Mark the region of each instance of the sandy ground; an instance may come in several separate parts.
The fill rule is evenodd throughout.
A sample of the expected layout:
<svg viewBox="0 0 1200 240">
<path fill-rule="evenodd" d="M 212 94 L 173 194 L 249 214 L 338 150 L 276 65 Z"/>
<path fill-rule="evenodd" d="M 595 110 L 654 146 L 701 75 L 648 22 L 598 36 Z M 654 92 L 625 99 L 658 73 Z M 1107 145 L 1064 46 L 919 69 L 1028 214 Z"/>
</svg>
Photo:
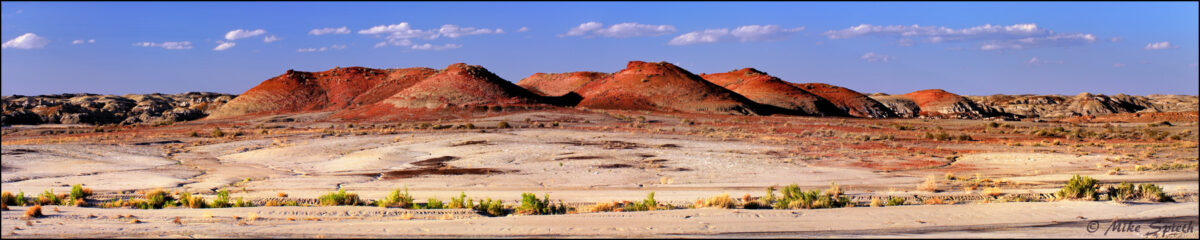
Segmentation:
<svg viewBox="0 0 1200 240">
<path fill-rule="evenodd" d="M 687 209 L 645 212 L 584 213 L 567 215 L 488 217 L 466 210 L 410 210 L 369 207 L 270 207 L 142 210 L 45 206 L 48 217 L 26 220 L 20 216 L 27 207 L 13 206 L 3 213 L 1 237 L 655 237 L 1138 237 L 1137 233 L 1090 233 L 1085 230 L 1092 220 L 1108 226 L 1115 218 L 1150 225 L 1154 220 L 1196 223 L 1200 178 L 1194 168 L 1135 172 L 1134 165 L 1197 163 L 1196 134 L 1178 140 L 1137 140 L 1077 141 L 1029 136 L 1032 130 L 1059 126 L 1052 123 L 1012 122 L 1009 129 L 987 129 L 979 120 L 882 120 L 792 117 L 729 117 L 615 112 L 588 114 L 567 114 L 551 112 L 529 112 L 461 121 L 437 121 L 434 125 L 496 126 L 500 120 L 514 124 L 516 129 L 428 129 L 386 128 L 393 123 L 311 122 L 305 114 L 296 122 L 273 122 L 278 116 L 234 122 L 201 122 L 161 127 L 125 128 L 114 132 L 51 136 L 35 134 L 42 128 L 25 126 L 4 129 L 2 190 L 34 196 L 46 189 L 65 194 L 72 184 L 81 184 L 105 196 L 139 196 L 131 192 L 160 189 L 198 193 L 211 200 L 216 190 L 231 190 L 232 196 L 261 201 L 285 193 L 295 200 L 310 199 L 341 188 L 371 200 L 386 196 L 391 190 L 407 187 L 419 204 L 432 197 L 445 201 L 462 193 L 474 199 L 492 198 L 515 204 L 526 191 L 577 207 L 607 201 L 640 200 L 653 191 L 658 201 L 680 206 L 718 194 L 762 196 L 766 187 L 796 184 L 805 189 L 824 189 L 834 182 L 855 200 L 892 196 L 914 199 L 938 196 L 954 204 L 807 210 Z M 1045 202 L 1006 202 L 981 196 L 982 187 L 997 186 L 1003 194 L 1051 194 L 1074 174 L 1093 176 L 1103 185 L 1125 182 L 1160 184 L 1179 203 Z M 933 130 L 974 135 L 972 141 L 933 141 L 920 136 Z M 207 132 L 215 126 L 245 135 L 225 138 L 189 137 L 187 132 Z M 1162 128 L 1174 132 L 1200 132 L 1195 123 Z M 929 176 L 936 180 L 936 193 L 919 189 Z M 562 127 L 531 127 L 561 121 Z M 50 128 L 92 128 L 85 126 L 46 126 Z M 129 213 L 144 223 L 130 224 Z M 644 116 L 644 122 L 632 121 L 633 116 Z M 1140 125 L 1121 126 L 1139 131 Z M 178 216 L 184 224 L 171 223 Z M 697 124 L 681 124 L 685 118 Z"/>
<path fill-rule="evenodd" d="M 178 209 L 148 210 L 59 207 L 59 212 L 50 211 L 47 217 L 29 221 L 21 220 L 19 208 L 3 213 L 5 238 L 46 237 L 312 237 L 560 237 L 914 237 L 966 237 L 1123 238 L 1140 237 L 1151 232 L 1149 225 L 1156 221 L 1196 224 L 1199 207 L 1194 203 L 1119 205 L 1106 202 L 1052 202 L 1048 203 L 1005 203 L 927 206 L 871 207 L 807 210 L 753 210 L 695 209 L 624 213 L 591 213 L 556 216 L 528 216 L 484 217 L 451 210 L 430 210 L 411 219 L 403 219 L 398 216 L 411 210 L 385 209 L 374 207 L 266 207 L 211 209 Z M 1087 223 L 1095 221 L 1107 228 L 1114 220 L 1131 221 L 1142 226 L 1140 232 L 1088 232 Z M 129 223 L 134 217 L 142 223 Z M 172 222 L 177 216 L 182 224 Z"/>
</svg>

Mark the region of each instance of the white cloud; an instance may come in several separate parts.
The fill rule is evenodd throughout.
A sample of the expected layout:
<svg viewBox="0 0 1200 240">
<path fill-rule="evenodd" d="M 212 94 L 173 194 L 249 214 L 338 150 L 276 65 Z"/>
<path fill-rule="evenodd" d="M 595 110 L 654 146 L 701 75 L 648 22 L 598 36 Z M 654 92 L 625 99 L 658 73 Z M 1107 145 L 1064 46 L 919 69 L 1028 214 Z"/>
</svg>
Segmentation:
<svg viewBox="0 0 1200 240">
<path fill-rule="evenodd" d="M 1127 66 L 1125 65 L 1127 64 L 1120 63 L 1115 63 L 1111 66 L 1118 68 Z"/>
<path fill-rule="evenodd" d="M 267 32 L 262 29 L 248 30 L 240 29 L 236 29 L 226 33 L 225 38 L 227 40 L 235 40 L 245 38 L 253 37 L 265 34 Z"/>
<path fill-rule="evenodd" d="M 1110 42 L 1118 42 L 1124 39 L 1121 37 L 1112 37 L 1111 39 L 1110 37 Z"/>
<path fill-rule="evenodd" d="M 1032 58 L 1024 63 L 1032 65 L 1054 64 L 1062 64 L 1065 62 L 1061 60 L 1056 61 L 1052 61 L 1040 59 L 1037 57 L 1032 57 Z"/>
<path fill-rule="evenodd" d="M 493 29 L 469 27 L 462 27 L 451 24 L 444 25 L 437 29 L 422 30 L 412 28 L 410 24 L 405 21 L 399 24 L 385 25 L 381 25 L 358 31 L 359 34 L 370 35 L 384 35 L 387 41 L 374 44 L 375 48 L 387 46 L 409 46 L 413 45 L 411 39 L 422 39 L 429 40 L 436 39 L 440 37 L 456 38 L 466 36 L 485 34 L 501 34 L 505 32 L 501 29 Z"/>
<path fill-rule="evenodd" d="M 641 24 L 634 22 L 628 22 L 612 25 L 606 28 L 600 22 L 587 22 L 568 30 L 568 32 L 558 36 L 562 37 L 567 36 L 584 36 L 588 37 L 599 36 L 613 38 L 623 38 L 645 36 L 658 36 L 668 34 L 675 32 L 675 27 L 670 25 L 655 25 Z"/>
<path fill-rule="evenodd" d="M 896 58 L 888 55 L 876 54 L 873 52 L 868 52 L 860 57 L 860 58 L 869 62 L 888 62 L 892 60 Z"/>
<path fill-rule="evenodd" d="M 725 41 L 731 41 L 735 39 L 741 42 L 772 41 L 785 39 L 795 32 L 804 30 L 804 27 L 784 29 L 776 25 L 747 25 L 738 27 L 732 30 L 726 29 L 707 29 L 703 31 L 690 32 L 676 37 L 667 43 L 670 45 L 685 45 L 701 43 L 711 43 Z"/>
<path fill-rule="evenodd" d="M 148 42 L 142 42 L 134 43 L 133 46 L 146 47 L 160 47 L 165 49 L 174 50 L 184 50 L 193 48 L 190 41 L 182 41 L 180 42 L 164 42 L 160 43 Z"/>
<path fill-rule="evenodd" d="M 72 41 L 72 45 L 82 44 L 87 43 L 94 43 L 95 41 L 95 39 L 90 39 L 86 40 L 78 39 L 80 40 L 76 40 Z"/>
<path fill-rule="evenodd" d="M 969 28 L 956 29 L 938 26 L 902 25 L 881 26 L 866 24 L 861 24 L 850 28 L 829 31 L 822 33 L 830 39 L 842 39 L 866 36 L 876 36 L 897 38 L 900 45 L 911 45 L 916 38 L 928 43 L 959 42 L 980 42 L 980 50 L 1025 49 L 1044 46 L 1069 46 L 1080 45 L 1095 42 L 1096 38 L 1093 34 L 1073 33 L 1063 34 L 1039 27 L 1035 24 L 1017 24 L 1005 26 L 988 24 Z"/>
<path fill-rule="evenodd" d="M 520 28 L 516 31 L 519 32 L 526 32 L 530 30 L 528 28 L 523 26 L 523 27 Z"/>
<path fill-rule="evenodd" d="M 218 41 L 220 44 L 213 49 L 215 51 L 223 51 L 233 47 L 236 45 L 234 42 L 230 42 Z"/>
<path fill-rule="evenodd" d="M 49 40 L 39 36 L 33 33 L 27 33 L 22 35 L 5 42 L 3 44 L 0 48 L 5 49 L 9 48 L 24 49 L 29 49 L 42 48 L 49 44 Z"/>
<path fill-rule="evenodd" d="M 337 34 L 348 34 L 352 32 L 345 26 L 342 27 L 338 28 L 332 28 L 330 27 L 318 29 L 313 29 L 307 34 L 314 35 Z"/>
<path fill-rule="evenodd" d="M 462 45 L 454 44 L 434 45 L 427 43 L 426 44 L 422 44 L 414 45 L 411 46 L 411 49 L 418 50 L 433 50 L 438 51 L 442 50 L 458 48 L 462 47 Z"/>
<path fill-rule="evenodd" d="M 265 37 L 264 37 L 263 41 L 266 43 L 271 43 L 276 41 L 283 40 L 274 35 L 270 35 Z"/>
<path fill-rule="evenodd" d="M 331 49 L 334 50 L 342 50 L 348 47 L 345 45 L 334 44 L 328 47 L 312 48 L 302 48 L 297 50 L 297 52 L 323 52 Z"/>
<path fill-rule="evenodd" d="M 1146 50 L 1159 50 L 1173 48 L 1178 47 L 1166 41 L 1162 41 L 1164 42 L 1149 43 L 1143 48 Z"/>
<path fill-rule="evenodd" d="M 565 36 L 581 36 L 591 31 L 601 28 L 603 24 L 596 22 L 587 22 L 579 25 L 579 26 L 569 29 L 567 33 L 560 35 L 560 37 Z"/>
<path fill-rule="evenodd" d="M 483 28 L 479 29 L 472 27 L 460 27 L 456 25 L 446 24 L 436 31 L 438 35 L 447 37 L 452 38 L 457 38 L 463 36 L 475 35 L 484 34 L 499 34 L 503 33 L 503 29 L 495 29 L 495 30 Z"/>
</svg>

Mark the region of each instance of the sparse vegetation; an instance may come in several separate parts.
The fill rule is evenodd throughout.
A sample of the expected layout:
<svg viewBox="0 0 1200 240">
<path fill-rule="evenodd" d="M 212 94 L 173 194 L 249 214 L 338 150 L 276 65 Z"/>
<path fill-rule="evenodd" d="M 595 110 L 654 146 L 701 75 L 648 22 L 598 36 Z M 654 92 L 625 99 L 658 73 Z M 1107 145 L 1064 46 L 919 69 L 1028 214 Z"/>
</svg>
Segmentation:
<svg viewBox="0 0 1200 240">
<path fill-rule="evenodd" d="M 400 192 L 400 189 L 394 189 L 386 198 L 376 201 L 376 204 L 381 207 L 389 207 L 410 208 L 414 208 L 413 197 L 409 194 L 406 186 L 403 193 Z"/>
<path fill-rule="evenodd" d="M 906 201 L 904 198 L 897 197 L 893 196 L 889 196 L 889 198 L 887 201 L 886 206 L 900 206 L 905 205 Z"/>
<path fill-rule="evenodd" d="M 1153 184 L 1141 184 L 1136 186 L 1130 183 L 1123 182 L 1115 186 L 1109 186 L 1107 189 L 1107 196 L 1114 201 L 1121 202 L 1138 199 L 1153 202 L 1170 202 L 1174 200 L 1165 194 L 1160 186 Z"/>
<path fill-rule="evenodd" d="M 347 193 L 344 189 L 340 189 L 336 192 L 333 192 L 322 195 L 318 198 L 321 204 L 325 206 L 352 205 L 361 205 L 362 201 L 360 200 L 358 195 L 354 193 Z"/>
<path fill-rule="evenodd" d="M 923 183 L 918 186 L 918 189 L 924 191 L 933 192 L 937 192 L 939 187 L 936 176 L 932 175 L 928 175 Z"/>
<path fill-rule="evenodd" d="M 216 127 L 212 130 L 211 135 L 211 136 L 217 138 L 224 137 L 225 135 L 225 133 L 218 127 Z"/>
<path fill-rule="evenodd" d="M 781 189 L 781 196 L 772 203 L 765 203 L 777 209 L 809 209 L 845 207 L 850 204 L 849 199 L 843 196 L 843 192 L 838 184 L 832 183 L 830 188 L 825 191 L 817 190 L 804 191 L 796 184 L 792 184 Z M 769 189 L 769 193 L 773 194 Z"/>
<path fill-rule="evenodd" d="M 550 201 L 547 194 L 544 195 L 543 199 L 539 200 L 533 193 L 523 193 L 521 205 L 515 209 L 515 213 L 526 215 L 539 215 L 560 214 L 564 214 L 568 211 L 564 204 L 560 200 L 557 206 L 553 205 Z"/>
<path fill-rule="evenodd" d="M 735 202 L 729 195 L 728 193 L 724 193 L 719 195 L 714 196 L 707 199 L 699 199 L 695 202 L 694 207 L 697 208 L 711 207 L 714 208 L 732 208 L 736 207 Z"/>
<path fill-rule="evenodd" d="M 36 205 L 27 209 L 23 216 L 26 218 L 37 218 L 42 217 L 44 216 L 42 212 L 42 205 Z"/>
<path fill-rule="evenodd" d="M 485 213 L 490 216 L 500 216 L 507 215 L 507 211 L 504 206 L 502 200 L 497 200 L 493 201 L 489 196 L 485 201 L 481 199 L 478 204 L 474 210 L 479 211 L 477 212 Z"/>
<path fill-rule="evenodd" d="M 1061 190 L 1056 193 L 1056 196 L 1061 199 L 1072 199 L 1093 200 L 1097 199 L 1096 180 L 1090 177 L 1077 175 L 1074 175 Z"/>
</svg>

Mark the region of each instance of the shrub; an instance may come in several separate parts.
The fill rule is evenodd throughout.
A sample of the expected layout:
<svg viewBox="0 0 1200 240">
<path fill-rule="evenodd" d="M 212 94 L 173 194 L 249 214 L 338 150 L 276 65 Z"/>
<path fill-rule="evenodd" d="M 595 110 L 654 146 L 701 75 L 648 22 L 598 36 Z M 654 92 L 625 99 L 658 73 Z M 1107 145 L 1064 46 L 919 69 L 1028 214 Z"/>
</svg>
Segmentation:
<svg viewBox="0 0 1200 240">
<path fill-rule="evenodd" d="M 775 209 L 808 209 L 825 208 L 844 207 L 849 205 L 849 199 L 843 196 L 843 193 L 839 186 L 832 182 L 830 188 L 823 192 L 819 190 L 803 191 L 795 184 L 789 185 L 781 190 L 782 196 L 773 204 Z"/>
<path fill-rule="evenodd" d="M 361 204 L 361 201 L 356 193 L 346 193 L 344 189 L 339 189 L 338 192 L 333 192 L 322 195 L 319 198 L 321 204 L 326 206 L 349 205 L 357 205 Z"/>
<path fill-rule="evenodd" d="M 511 128 L 511 125 L 506 121 L 502 121 L 498 123 L 497 127 L 502 129 L 507 128 Z"/>
<path fill-rule="evenodd" d="M 59 204 L 61 200 L 57 195 L 53 193 L 53 189 L 45 190 L 43 194 L 38 196 L 38 205 L 55 205 Z"/>
<path fill-rule="evenodd" d="M 216 208 L 224 208 L 229 207 L 231 206 L 230 201 L 229 193 L 228 190 L 223 189 L 219 191 L 218 191 L 216 199 L 213 200 L 212 203 L 211 207 Z"/>
<path fill-rule="evenodd" d="M 638 202 L 632 202 L 623 206 L 622 210 L 627 211 L 651 211 L 656 210 L 660 207 L 657 202 L 654 198 L 654 192 L 650 192 L 645 200 Z"/>
<path fill-rule="evenodd" d="M 211 135 L 213 137 L 224 137 L 225 135 L 225 133 L 218 127 L 216 127 L 212 130 Z"/>
<path fill-rule="evenodd" d="M 490 216 L 501 216 L 507 214 L 506 209 L 504 208 L 502 200 L 493 201 L 490 197 L 485 201 L 481 199 L 475 209 L 476 211 L 480 212 L 485 213 Z"/>
<path fill-rule="evenodd" d="M 937 192 L 938 186 L 936 176 L 933 175 L 929 175 L 923 183 L 918 186 L 918 189 L 925 191 L 933 192 Z"/>
<path fill-rule="evenodd" d="M 1058 198 L 1067 199 L 1074 199 L 1095 200 L 1097 196 L 1096 187 L 1097 181 L 1090 177 L 1074 175 L 1061 190 L 1056 193 Z"/>
<path fill-rule="evenodd" d="M 733 208 L 736 206 L 733 199 L 727 193 L 723 193 L 723 194 L 711 197 L 707 199 L 701 199 L 697 200 L 694 207 L 699 208 L 705 207 L 724 208 Z"/>
<path fill-rule="evenodd" d="M 376 202 L 379 207 L 392 207 L 409 208 L 413 208 L 413 198 L 408 192 L 407 188 L 406 186 L 402 194 L 399 189 L 394 189 L 389 196 Z"/>
<path fill-rule="evenodd" d="M 1153 184 L 1141 184 L 1139 186 L 1140 194 L 1143 199 L 1154 202 L 1173 202 L 1174 200 L 1165 194 L 1160 186 Z"/>
<path fill-rule="evenodd" d="M 901 206 L 905 204 L 906 200 L 903 198 L 893 196 L 889 196 L 889 198 L 887 201 L 886 205 L 889 206 Z"/>
<path fill-rule="evenodd" d="M 289 195 L 283 192 L 279 192 L 277 195 L 278 197 L 283 198 L 287 198 L 288 196 Z"/>
<path fill-rule="evenodd" d="M 180 199 L 179 201 L 182 206 L 190 208 L 206 208 L 207 206 L 206 202 L 203 197 L 199 196 L 192 196 L 190 193 L 184 192 L 180 194 Z"/>
<path fill-rule="evenodd" d="M 996 187 L 988 187 L 990 188 L 985 188 L 982 192 L 983 195 L 992 197 L 994 198 L 1003 194 L 1000 188 Z"/>
<path fill-rule="evenodd" d="M 439 200 L 434 197 L 432 197 L 428 199 L 427 203 L 424 208 L 427 209 L 440 209 L 445 208 L 443 202 Z"/>
<path fill-rule="evenodd" d="M 142 208 L 162 209 L 168 199 L 164 190 L 160 189 L 157 189 L 150 191 L 145 194 L 146 201 L 144 202 L 148 205 Z"/>
<path fill-rule="evenodd" d="M 469 199 L 467 198 L 466 197 L 465 192 L 461 192 L 459 197 L 451 197 L 451 200 L 448 205 L 447 208 L 455 209 L 468 208 L 469 210 L 471 204 Z"/>
<path fill-rule="evenodd" d="M 565 214 L 567 209 L 560 200 L 557 206 L 551 204 L 547 194 L 545 194 L 542 200 L 538 200 L 534 194 L 530 193 L 522 193 L 522 199 L 521 206 L 515 209 L 515 212 L 519 214 L 534 215 L 561 214 Z"/>
<path fill-rule="evenodd" d="M 883 206 L 884 203 L 882 199 L 881 198 L 873 197 L 870 203 L 870 207 L 879 207 Z"/>
<path fill-rule="evenodd" d="M 41 205 L 37 205 L 30 208 L 24 213 L 24 217 L 27 218 L 34 218 L 43 217 L 42 210 L 41 212 L 42 207 Z"/>
<path fill-rule="evenodd" d="M 2 203 L 6 205 L 10 205 L 17 206 L 16 199 L 15 195 L 10 192 L 6 191 L 5 191 L 1 193 L 0 194 L 0 203 Z"/>
<path fill-rule="evenodd" d="M 249 207 L 251 206 L 249 202 L 244 201 L 243 197 L 238 197 L 236 201 L 234 202 L 233 207 Z"/>
</svg>

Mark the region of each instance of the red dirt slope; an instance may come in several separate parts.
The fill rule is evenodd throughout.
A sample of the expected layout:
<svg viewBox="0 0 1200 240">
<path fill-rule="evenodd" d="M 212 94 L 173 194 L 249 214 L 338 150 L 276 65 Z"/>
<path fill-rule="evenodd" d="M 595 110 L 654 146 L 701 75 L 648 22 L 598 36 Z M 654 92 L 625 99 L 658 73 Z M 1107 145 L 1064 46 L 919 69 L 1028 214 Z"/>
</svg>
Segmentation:
<svg viewBox="0 0 1200 240">
<path fill-rule="evenodd" d="M 426 79 L 396 93 L 377 104 L 389 104 L 396 108 L 435 108 L 488 105 L 529 104 L 539 103 L 539 96 L 495 75 L 484 68 L 476 65 L 468 65 L 464 63 L 457 63 L 449 66 Z"/>
<path fill-rule="evenodd" d="M 846 112 L 848 115 L 856 117 L 877 118 L 895 117 L 896 116 L 892 111 L 882 104 L 875 100 L 863 94 L 847 88 L 821 83 L 793 83 L 791 84 L 825 99 L 831 102 L 838 108 Z"/>
<path fill-rule="evenodd" d="M 521 80 L 516 84 L 533 92 L 543 96 L 562 96 L 579 88 L 594 80 L 601 79 L 607 77 L 612 74 L 605 73 L 580 71 L 582 72 L 556 73 L 537 73 Z"/>
<path fill-rule="evenodd" d="M 289 70 L 285 74 L 269 79 L 240 95 L 211 114 L 209 118 L 220 118 L 252 114 L 332 110 L 339 110 L 374 103 L 422 80 L 433 73 L 433 69 L 423 68 L 391 69 L 383 70 L 360 67 L 350 67 L 346 68 L 337 68 L 321 72 L 306 72 Z"/>
<path fill-rule="evenodd" d="M 637 61 L 630 61 L 626 68 L 605 78 L 590 82 L 576 91 L 584 99 L 576 106 L 592 108 L 632 110 L 671 110 L 687 112 L 702 112 L 732 114 L 758 114 L 755 110 L 757 104 L 738 94 L 709 82 L 681 68 L 666 62 L 652 63 Z"/>
<path fill-rule="evenodd" d="M 801 115 L 824 116 L 842 116 L 846 114 L 828 101 L 818 96 L 765 73 L 752 68 L 746 68 L 725 73 L 703 74 L 699 75 L 706 80 L 742 95 L 760 104 L 776 107 L 786 113 Z"/>
<path fill-rule="evenodd" d="M 910 99 L 920 107 L 920 115 L 929 116 L 953 116 L 975 118 L 991 115 L 987 109 L 964 97 L 939 89 L 928 89 L 909 93 L 900 96 Z"/>
</svg>

